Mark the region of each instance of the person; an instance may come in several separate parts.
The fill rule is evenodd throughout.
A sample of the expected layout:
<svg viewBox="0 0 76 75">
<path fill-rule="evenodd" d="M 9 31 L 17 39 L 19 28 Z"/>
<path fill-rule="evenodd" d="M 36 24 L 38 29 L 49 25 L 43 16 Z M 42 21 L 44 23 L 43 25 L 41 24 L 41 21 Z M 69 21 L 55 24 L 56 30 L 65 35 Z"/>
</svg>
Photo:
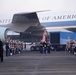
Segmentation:
<svg viewBox="0 0 76 75">
<path fill-rule="evenodd" d="M 9 43 L 10 42 L 6 41 L 6 56 L 10 55 L 9 54 Z"/>
<path fill-rule="evenodd" d="M 40 46 L 39 50 L 40 48 L 40 53 L 43 54 L 43 44 L 44 43 L 40 42 Z"/>
<path fill-rule="evenodd" d="M 47 47 L 47 43 L 45 42 L 43 42 L 43 52 L 46 54 Z"/>
<path fill-rule="evenodd" d="M 0 41 L 0 54 L 1 62 L 3 62 L 3 44 L 1 40 Z"/>
<path fill-rule="evenodd" d="M 50 54 L 51 49 L 50 51 L 50 45 L 51 44 L 47 43 L 47 52 Z"/>
</svg>

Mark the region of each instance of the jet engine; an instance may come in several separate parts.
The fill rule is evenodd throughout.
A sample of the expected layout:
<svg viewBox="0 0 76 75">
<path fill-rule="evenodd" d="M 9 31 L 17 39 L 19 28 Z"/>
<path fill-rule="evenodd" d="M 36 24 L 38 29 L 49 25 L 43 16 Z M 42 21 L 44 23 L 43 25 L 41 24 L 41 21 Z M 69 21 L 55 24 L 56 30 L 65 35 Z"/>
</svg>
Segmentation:
<svg viewBox="0 0 76 75">
<path fill-rule="evenodd" d="M 7 32 L 9 29 L 4 27 L 0 27 L 0 39 L 4 42 L 7 36 Z"/>
</svg>

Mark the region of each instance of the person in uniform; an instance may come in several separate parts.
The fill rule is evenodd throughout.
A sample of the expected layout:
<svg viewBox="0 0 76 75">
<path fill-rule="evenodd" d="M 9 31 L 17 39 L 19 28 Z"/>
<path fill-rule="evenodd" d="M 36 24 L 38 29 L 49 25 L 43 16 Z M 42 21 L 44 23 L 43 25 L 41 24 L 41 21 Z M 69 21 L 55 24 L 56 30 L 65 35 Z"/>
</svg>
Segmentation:
<svg viewBox="0 0 76 75">
<path fill-rule="evenodd" d="M 50 45 L 51 44 L 47 43 L 47 52 L 50 54 L 51 49 L 50 51 Z"/>
<path fill-rule="evenodd" d="M 10 42 L 6 41 L 6 56 L 9 56 L 9 43 Z"/>
<path fill-rule="evenodd" d="M 44 43 L 40 42 L 40 46 L 39 50 L 40 48 L 40 53 L 43 54 L 43 44 Z"/>
</svg>

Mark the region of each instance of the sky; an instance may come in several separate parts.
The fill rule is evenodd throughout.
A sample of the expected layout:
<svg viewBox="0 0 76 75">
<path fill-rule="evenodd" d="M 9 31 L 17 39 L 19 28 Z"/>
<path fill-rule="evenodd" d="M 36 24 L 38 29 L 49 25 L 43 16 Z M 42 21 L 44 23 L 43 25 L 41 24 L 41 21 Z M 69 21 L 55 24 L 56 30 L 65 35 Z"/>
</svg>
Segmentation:
<svg viewBox="0 0 76 75">
<path fill-rule="evenodd" d="M 40 11 L 46 10 L 50 10 L 55 12 L 56 11 L 76 11 L 76 0 L 0 0 L 0 13 L 14 13 L 27 12 Z"/>
</svg>

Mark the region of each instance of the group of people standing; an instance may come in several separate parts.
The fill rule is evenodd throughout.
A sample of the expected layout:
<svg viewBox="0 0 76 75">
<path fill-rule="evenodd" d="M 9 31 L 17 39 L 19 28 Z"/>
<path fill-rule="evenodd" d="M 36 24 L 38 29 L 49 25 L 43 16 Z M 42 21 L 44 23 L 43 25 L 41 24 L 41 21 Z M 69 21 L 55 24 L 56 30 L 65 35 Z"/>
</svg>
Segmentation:
<svg viewBox="0 0 76 75">
<path fill-rule="evenodd" d="M 67 42 L 65 50 L 73 54 L 76 53 L 76 40 L 72 40 Z"/>
<path fill-rule="evenodd" d="M 47 36 L 47 31 L 44 31 L 42 39 L 40 43 L 40 53 L 45 53 L 45 55 L 47 51 L 50 55 L 50 48 L 51 50 L 50 45 L 50 44 L 46 42 Z"/>
<path fill-rule="evenodd" d="M 50 54 L 51 48 L 50 49 L 50 44 L 45 42 L 41 42 L 40 45 L 40 52 L 41 54 L 45 53 L 46 55 L 46 52 Z"/>
<path fill-rule="evenodd" d="M 24 50 L 22 49 L 26 49 L 26 43 L 25 45 L 23 41 L 15 40 L 7 40 L 5 44 L 4 43 L 3 45 L 3 43 L 0 39 L 0 58 L 2 63 L 3 61 L 3 51 L 5 50 L 6 54 L 6 56 L 8 56 L 20 53 Z M 5 47 L 4 49 L 4 45 L 5 45 Z"/>
<path fill-rule="evenodd" d="M 24 47 L 24 42 L 23 41 L 15 40 L 8 40 L 10 41 L 6 41 L 5 47 L 6 51 L 6 56 L 12 55 L 16 54 L 21 53 Z"/>
</svg>

